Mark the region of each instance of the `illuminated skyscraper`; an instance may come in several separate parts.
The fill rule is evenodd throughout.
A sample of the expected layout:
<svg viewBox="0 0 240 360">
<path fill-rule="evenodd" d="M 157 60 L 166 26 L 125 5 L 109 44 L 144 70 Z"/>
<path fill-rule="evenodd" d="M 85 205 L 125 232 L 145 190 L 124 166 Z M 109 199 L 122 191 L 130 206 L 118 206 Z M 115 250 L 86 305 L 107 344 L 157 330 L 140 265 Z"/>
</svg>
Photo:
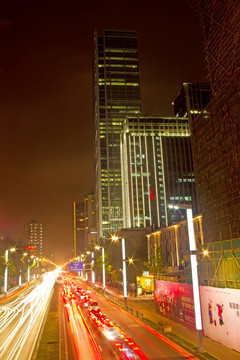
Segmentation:
<svg viewBox="0 0 240 360">
<path fill-rule="evenodd" d="M 84 252 L 85 248 L 84 233 L 84 202 L 79 202 L 75 201 L 74 200 L 72 210 L 73 208 L 73 252 L 74 258 Z"/>
<path fill-rule="evenodd" d="M 34 246 L 36 247 L 35 254 L 36 256 L 40 256 L 40 258 L 43 254 L 43 245 L 44 231 L 44 227 L 42 223 L 40 223 L 36 220 L 32 220 L 32 221 L 26 224 L 25 231 L 25 240 L 27 244 L 27 245 Z"/>
<path fill-rule="evenodd" d="M 98 237 L 106 237 L 123 227 L 123 210 L 122 187 L 120 152 L 120 134 L 122 130 L 122 125 L 126 116 L 135 116 L 141 113 L 141 105 L 137 39 L 136 32 L 118 31 L 104 31 L 104 36 L 99 36 L 95 32 L 94 45 L 94 107 L 95 129 L 95 187 L 96 205 L 97 231 Z"/>
<path fill-rule="evenodd" d="M 195 179 L 193 165 L 189 124 L 187 118 L 138 117 L 125 119 L 123 128 L 122 139 L 122 164 L 124 204 L 124 227 L 128 228 L 135 227 L 146 227 L 153 226 L 160 228 L 170 225 L 184 218 L 186 212 L 180 210 L 177 212 L 168 208 L 167 204 L 191 204 L 194 214 L 198 213 L 197 204 Z"/>
</svg>

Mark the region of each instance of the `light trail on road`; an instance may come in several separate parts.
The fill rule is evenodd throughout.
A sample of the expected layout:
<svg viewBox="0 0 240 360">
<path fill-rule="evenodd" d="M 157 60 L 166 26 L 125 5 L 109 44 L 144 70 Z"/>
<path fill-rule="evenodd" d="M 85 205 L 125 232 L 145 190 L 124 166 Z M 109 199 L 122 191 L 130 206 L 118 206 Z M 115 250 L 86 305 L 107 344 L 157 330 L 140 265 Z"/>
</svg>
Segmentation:
<svg viewBox="0 0 240 360">
<path fill-rule="evenodd" d="M 0 305 L 0 358 L 6 360 L 26 360 L 30 359 L 40 329 L 46 313 L 51 296 L 53 287 L 59 270 L 57 269 L 44 275 L 41 282 L 37 282 L 23 291 L 21 293 L 18 297 Z"/>
</svg>

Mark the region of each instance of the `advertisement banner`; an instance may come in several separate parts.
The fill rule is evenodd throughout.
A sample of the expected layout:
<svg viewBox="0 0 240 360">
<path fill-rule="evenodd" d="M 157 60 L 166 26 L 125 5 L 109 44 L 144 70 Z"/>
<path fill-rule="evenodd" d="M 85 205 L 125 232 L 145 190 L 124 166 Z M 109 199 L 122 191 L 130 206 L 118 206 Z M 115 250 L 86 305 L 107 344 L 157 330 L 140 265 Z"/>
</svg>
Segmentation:
<svg viewBox="0 0 240 360">
<path fill-rule="evenodd" d="M 221 343 L 235 350 L 240 351 L 240 290 L 232 289 L 224 289 L 204 286 L 200 286 L 200 292 L 202 313 L 204 334 L 212 339 Z"/>
<path fill-rule="evenodd" d="M 192 285 L 188 284 L 170 282 L 158 280 L 155 280 L 155 300 L 157 304 L 159 310 L 162 315 L 172 320 L 180 322 L 189 327 L 195 330 L 195 322 L 194 305 Z"/>
</svg>

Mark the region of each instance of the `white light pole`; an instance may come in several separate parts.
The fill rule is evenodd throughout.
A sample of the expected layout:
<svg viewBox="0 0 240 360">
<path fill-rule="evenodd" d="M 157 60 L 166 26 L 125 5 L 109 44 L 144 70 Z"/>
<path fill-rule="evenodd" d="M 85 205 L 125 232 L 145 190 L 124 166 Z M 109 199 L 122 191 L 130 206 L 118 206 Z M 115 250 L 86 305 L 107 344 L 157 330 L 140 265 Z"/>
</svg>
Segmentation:
<svg viewBox="0 0 240 360">
<path fill-rule="evenodd" d="M 105 292 L 106 281 L 105 276 L 105 251 L 103 246 L 102 248 L 102 258 L 103 274 L 103 288 Z"/>
<path fill-rule="evenodd" d="M 125 246 L 125 240 L 126 239 L 122 238 L 122 253 L 123 269 L 123 287 L 124 299 L 124 303 L 126 307 L 127 305 L 127 280 L 126 263 Z"/>
<path fill-rule="evenodd" d="M 19 281 L 19 287 L 21 287 L 22 283 L 22 279 L 21 270 L 20 268 Z"/>
<path fill-rule="evenodd" d="M 27 274 L 28 284 L 30 281 L 30 260 L 28 257 L 28 269 Z"/>
<path fill-rule="evenodd" d="M 195 323 L 198 336 L 198 346 L 199 352 L 203 352 L 203 344 L 202 325 L 201 310 L 200 299 L 199 286 L 198 275 L 196 250 L 196 244 L 194 235 L 194 231 L 192 211 L 191 205 L 183 204 L 178 205 L 169 205 L 169 208 L 180 209 L 186 209 L 187 215 L 188 234 L 189 240 L 190 257 L 191 265 L 192 280 L 193 290 L 194 303 L 195 319 Z"/>
<path fill-rule="evenodd" d="M 105 252 L 104 247 L 96 246 L 95 247 L 96 250 L 102 249 L 102 269 L 103 269 L 102 271 L 103 275 L 102 273 L 103 279 L 103 289 L 105 293 L 106 280 L 105 279 Z"/>
<path fill-rule="evenodd" d="M 7 293 L 8 285 L 8 250 L 6 250 L 5 253 L 5 270 L 4 285 L 4 291 L 5 295 Z"/>
<path fill-rule="evenodd" d="M 126 307 L 127 305 L 127 279 L 126 262 L 125 245 L 125 239 L 123 238 L 121 238 L 122 240 L 122 257 L 123 267 L 122 271 L 123 275 L 123 289 L 124 303 Z M 120 238 L 120 237 L 113 235 L 111 238 L 112 241 L 118 241 Z"/>
<path fill-rule="evenodd" d="M 95 279 L 94 264 L 94 252 L 91 253 L 92 258 L 91 265 L 91 271 L 92 269 L 91 274 L 91 278 L 92 284 L 95 284 Z"/>
<path fill-rule="evenodd" d="M 4 283 L 4 291 L 6 295 L 8 288 L 8 258 L 9 250 L 6 250 L 5 253 L 5 268 Z M 16 251 L 16 247 L 15 249 L 14 247 L 10 249 L 10 253 L 11 251 L 12 253 Z"/>
</svg>

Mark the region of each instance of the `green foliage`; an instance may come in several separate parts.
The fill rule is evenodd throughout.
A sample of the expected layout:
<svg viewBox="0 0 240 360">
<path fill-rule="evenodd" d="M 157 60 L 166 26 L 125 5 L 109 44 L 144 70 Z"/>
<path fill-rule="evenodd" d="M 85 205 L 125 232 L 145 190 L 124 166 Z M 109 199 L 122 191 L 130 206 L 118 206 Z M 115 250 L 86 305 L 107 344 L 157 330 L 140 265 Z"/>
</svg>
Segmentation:
<svg viewBox="0 0 240 360">
<path fill-rule="evenodd" d="M 153 263 L 149 265 L 146 261 L 144 264 L 145 266 L 149 272 L 156 275 L 160 275 L 165 272 L 167 265 L 167 263 L 164 255 L 162 251 L 161 247 L 158 247 L 156 251 L 156 255 L 152 262 Z"/>
</svg>

